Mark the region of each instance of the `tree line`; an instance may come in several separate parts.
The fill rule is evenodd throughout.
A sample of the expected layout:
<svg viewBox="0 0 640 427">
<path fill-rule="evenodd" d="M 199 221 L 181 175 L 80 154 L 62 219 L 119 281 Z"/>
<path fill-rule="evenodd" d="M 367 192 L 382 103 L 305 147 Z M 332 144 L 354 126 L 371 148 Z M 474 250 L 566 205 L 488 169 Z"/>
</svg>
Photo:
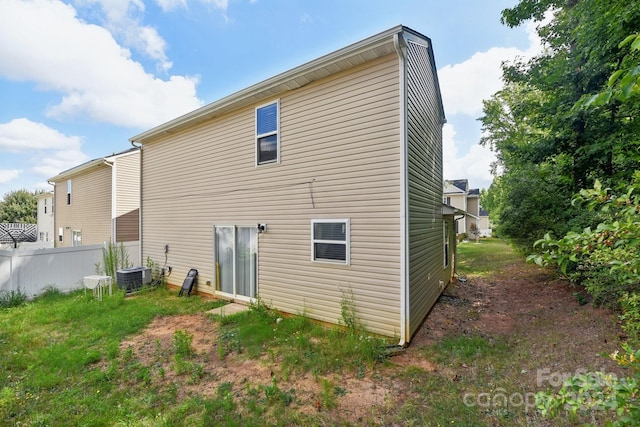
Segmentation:
<svg viewBox="0 0 640 427">
<path fill-rule="evenodd" d="M 592 187 L 597 180 L 606 187 L 616 188 L 629 184 L 640 163 L 640 102 L 637 83 L 640 52 L 629 38 L 640 31 L 640 0 L 522 0 L 514 7 L 503 11 L 501 21 L 512 28 L 532 19 L 538 24 L 538 33 L 545 47 L 542 53 L 527 61 L 516 59 L 503 65 L 504 88 L 484 102 L 481 144 L 491 147 L 497 155 L 497 162 L 493 165 L 496 176 L 490 188 L 482 193 L 482 205 L 488 210 L 499 234 L 512 239 L 523 249 L 530 251 L 533 243 L 549 232 L 558 238 L 569 231 L 597 225 L 599 218 L 594 212 L 572 202 L 572 197 L 582 189 Z"/>
<path fill-rule="evenodd" d="M 595 304 L 612 308 L 618 312 L 625 335 L 621 353 L 617 348 L 609 357 L 628 369 L 629 377 L 617 378 L 599 372 L 573 376 L 557 391 L 537 393 L 536 404 L 543 415 L 552 416 L 568 411 L 575 415 L 605 410 L 611 418 L 607 426 L 630 426 L 640 424 L 640 254 L 640 25 L 640 0 L 521 0 L 516 6 L 502 11 L 502 22 L 512 28 L 530 20 L 539 23 L 538 32 L 544 44 L 543 52 L 529 61 L 515 60 L 503 65 L 504 88 L 484 102 L 482 144 L 490 146 L 498 156 L 493 168 L 496 176 L 490 188 L 481 194 L 481 202 L 490 212 L 498 233 L 513 240 L 521 249 L 529 253 L 528 259 L 542 265 L 553 265 L 573 283 L 586 289 Z"/>
<path fill-rule="evenodd" d="M 23 189 L 13 191 L 6 193 L 0 203 L 0 223 L 22 223 L 37 224 L 37 196 L 40 192 L 33 192 Z"/>
</svg>

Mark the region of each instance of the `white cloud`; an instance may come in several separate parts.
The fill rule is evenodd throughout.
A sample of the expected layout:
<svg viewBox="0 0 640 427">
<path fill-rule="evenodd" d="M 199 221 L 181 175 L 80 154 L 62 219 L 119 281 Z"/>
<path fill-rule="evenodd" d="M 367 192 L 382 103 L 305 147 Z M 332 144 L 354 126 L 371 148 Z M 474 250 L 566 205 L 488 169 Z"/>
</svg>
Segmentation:
<svg viewBox="0 0 640 427">
<path fill-rule="evenodd" d="M 141 21 L 145 10 L 145 6 L 143 2 L 139 0 L 78 0 L 78 5 L 99 5 L 104 15 L 104 22 L 105 26 L 114 36 L 120 40 L 127 46 L 158 62 L 158 68 L 166 73 L 173 65 L 168 59 L 165 52 L 167 47 L 166 41 L 161 37 L 155 28 L 143 25 Z"/>
<path fill-rule="evenodd" d="M 495 160 L 495 155 L 488 147 L 484 147 L 478 144 L 473 145 L 467 153 L 463 155 L 459 153 L 455 139 L 456 132 L 454 128 L 451 124 L 445 124 L 443 128 L 443 171 L 444 179 L 468 179 L 472 188 L 488 188 L 493 180 L 490 170 L 491 165 Z"/>
<path fill-rule="evenodd" d="M 161 8 L 164 12 L 168 12 L 180 8 L 186 9 L 188 7 L 187 0 L 156 0 L 156 2 Z M 212 5 L 214 8 L 222 10 L 224 13 L 228 8 L 228 0 L 200 0 L 201 3 L 208 4 Z M 254 4 L 255 0 L 254 0 L 249 1 Z"/>
<path fill-rule="evenodd" d="M 0 124 L 0 150 L 15 153 L 26 152 L 30 152 L 34 150 L 79 150 L 81 145 L 81 141 L 79 137 L 69 137 L 62 134 L 56 130 L 48 127 L 43 124 L 34 122 L 24 118 L 19 118 L 6 123 Z"/>
<path fill-rule="evenodd" d="M 17 178 L 17 177 L 21 175 L 22 171 L 23 170 L 15 169 L 0 169 L 0 184 L 5 184 L 10 182 Z"/>
<path fill-rule="evenodd" d="M 214 6 L 214 8 L 226 11 L 228 7 L 228 0 L 201 0 L 202 2 L 206 4 L 210 4 Z"/>
<path fill-rule="evenodd" d="M 82 139 L 76 136 L 67 136 L 41 123 L 37 123 L 22 117 L 0 125 L 0 151 L 28 156 L 28 162 L 32 165 L 31 169 L 34 174 L 48 178 L 88 160 L 87 156 L 81 151 Z M 20 174 L 20 170 L 0 170 L 0 184 L 2 181 L 3 171 L 6 179 L 14 179 Z"/>
<path fill-rule="evenodd" d="M 0 4 L 0 55 L 0 75 L 16 80 L 37 82 L 39 89 L 63 93 L 63 98 L 59 104 L 49 106 L 48 115 L 61 119 L 82 114 L 94 120 L 122 126 L 141 128 L 151 127 L 197 108 L 203 104 L 196 96 L 197 77 L 181 76 L 172 76 L 166 81 L 145 72 L 141 64 L 132 60 L 130 51 L 120 46 L 106 29 L 96 25 L 88 24 L 78 19 L 75 8 L 56 0 L 36 0 L 29 2 L 14 0 L 2 0 Z M 150 47 L 153 36 L 151 32 L 147 36 Z M 125 0 L 113 4 L 132 4 Z M 111 9 L 119 12 L 124 6 Z M 164 50 L 157 45 L 158 52 Z"/>
<path fill-rule="evenodd" d="M 156 0 L 156 2 L 164 12 L 168 12 L 179 8 L 187 8 L 187 1 L 185 0 Z"/>
<path fill-rule="evenodd" d="M 477 118 L 482 114 L 482 101 L 489 98 L 503 87 L 501 64 L 519 58 L 526 60 L 540 53 L 543 49 L 542 43 L 536 32 L 536 27 L 548 23 L 552 17 L 550 13 L 542 23 L 529 22 L 526 27 L 530 45 L 525 51 L 514 47 L 494 47 L 484 52 L 477 52 L 464 62 L 445 66 L 438 71 L 438 75 L 446 116 L 450 118 L 459 114 Z M 456 131 L 452 124 L 446 124 L 443 129 L 443 163 L 445 179 L 469 179 L 471 186 L 475 188 L 488 188 L 494 178 L 490 173 L 491 166 L 496 160 L 495 154 L 488 148 L 474 143 L 466 153 L 460 153 L 460 143 L 456 139 Z"/>
<path fill-rule="evenodd" d="M 522 52 L 515 48 L 492 48 L 488 51 L 476 53 L 469 59 L 462 63 L 453 65 L 447 65 L 439 70 L 438 74 L 443 98 L 443 102 L 447 115 L 464 114 L 477 117 L 482 111 L 482 100 L 487 99 L 493 94 L 502 88 L 501 69 L 501 63 L 507 59 L 513 59 Z"/>
<path fill-rule="evenodd" d="M 506 61 L 512 61 L 518 58 L 526 60 L 541 52 L 542 44 L 536 32 L 537 25 L 543 25 L 548 22 L 549 16 L 543 23 L 539 24 L 531 22 L 527 24 L 526 30 L 531 45 L 526 50 L 522 50 L 514 47 L 494 47 L 484 52 L 476 52 L 472 57 L 461 63 L 452 65 L 446 65 L 438 71 L 438 75 L 442 93 L 444 106 L 447 116 L 458 114 L 465 114 L 476 117 L 482 113 L 482 101 L 488 98 L 503 87 L 501 64 Z"/>
</svg>

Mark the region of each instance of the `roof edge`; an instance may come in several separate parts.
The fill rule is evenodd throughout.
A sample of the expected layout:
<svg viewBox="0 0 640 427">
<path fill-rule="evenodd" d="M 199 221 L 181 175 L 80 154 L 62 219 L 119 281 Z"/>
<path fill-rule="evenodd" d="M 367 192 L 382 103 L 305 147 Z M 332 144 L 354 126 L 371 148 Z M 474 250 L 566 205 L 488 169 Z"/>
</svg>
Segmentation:
<svg viewBox="0 0 640 427">
<path fill-rule="evenodd" d="M 300 77 L 349 57 L 373 49 L 378 46 L 388 43 L 393 43 L 393 35 L 408 32 L 415 36 L 423 38 L 430 42 L 429 38 L 403 25 L 399 25 L 308 62 L 243 89 L 155 127 L 129 138 L 130 143 L 136 142 L 140 143 L 164 133 L 168 133 L 176 128 L 205 119 L 219 110 L 237 105 L 239 107 L 243 106 L 241 101 L 246 101 L 257 93 L 264 92 L 292 81 Z"/>
</svg>

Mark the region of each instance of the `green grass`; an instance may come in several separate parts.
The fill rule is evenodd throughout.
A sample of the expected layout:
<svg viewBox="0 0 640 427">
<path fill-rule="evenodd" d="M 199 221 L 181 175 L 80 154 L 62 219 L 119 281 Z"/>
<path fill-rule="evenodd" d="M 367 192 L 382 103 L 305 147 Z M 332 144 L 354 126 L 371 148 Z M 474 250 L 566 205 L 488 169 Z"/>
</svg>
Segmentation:
<svg viewBox="0 0 640 427">
<path fill-rule="evenodd" d="M 282 372 L 286 379 L 291 373 L 311 372 L 314 376 L 343 371 L 362 371 L 385 359 L 387 340 L 369 335 L 363 329 L 341 328 L 328 328 L 311 321 L 306 315 L 281 317 L 275 312 L 267 309 L 263 304 L 259 303 L 250 310 L 222 318 L 219 342 L 221 350 L 219 355 L 223 358 L 232 352 L 245 354 L 249 358 L 257 358 L 266 353 L 270 354 L 272 359 L 281 361 Z"/>
<path fill-rule="evenodd" d="M 415 367 L 395 367 L 385 363 L 387 345 L 397 343 L 368 335 L 356 317 L 354 297 L 345 291 L 342 303 L 342 327 L 328 328 L 310 320 L 303 312 L 298 316 L 281 316 L 259 301 L 246 312 L 211 319 L 220 325 L 216 345 L 218 362 L 230 369 L 249 358 L 268 365 L 272 371 L 271 381 L 265 384 L 223 376 L 213 378 L 202 356 L 194 353 L 190 330 L 176 330 L 171 346 L 151 348 L 151 361 L 142 362 L 133 350 L 120 350 L 120 343 L 129 335 L 140 333 L 155 317 L 202 312 L 224 303 L 198 298 L 178 298 L 175 292 L 158 289 L 127 298 L 121 292 L 100 301 L 82 291 L 66 295 L 52 290 L 39 299 L 11 308 L 0 309 L 0 425 L 58 426 L 177 426 L 350 425 L 333 417 L 342 397 L 352 392 L 341 377 L 366 379 L 389 387 L 391 394 L 362 419 L 351 419 L 352 424 L 420 426 L 549 425 L 529 408 L 467 405 L 464 397 L 507 390 L 511 393 L 528 393 L 521 372 L 533 372 L 540 363 L 531 360 L 528 341 L 521 336 L 488 336 L 479 331 L 460 331 L 417 350 L 420 356 L 435 364 L 435 371 Z M 522 260 L 505 241 L 484 238 L 478 243 L 459 244 L 458 271 L 467 275 L 488 276 Z M 317 386 L 315 409 L 300 411 L 297 404 L 306 391 L 293 388 L 298 378 L 309 377 Z M 210 380 L 214 385 L 201 395 L 188 387 Z M 572 424 L 561 419 L 559 426 Z"/>
<path fill-rule="evenodd" d="M 457 270 L 459 274 L 469 276 L 478 276 L 485 277 L 499 272 L 506 267 L 522 261 L 523 263 L 524 257 L 515 251 L 507 241 L 494 238 L 482 238 L 478 242 L 472 241 L 458 243 L 457 248 L 458 255 L 457 262 Z"/>
<path fill-rule="evenodd" d="M 119 421 L 154 417 L 154 405 L 162 404 L 163 392 L 154 397 L 152 389 L 145 390 L 144 386 L 149 384 L 149 369 L 132 361 L 124 366 L 119 353 L 119 343 L 128 335 L 138 332 L 156 316 L 199 312 L 220 304 L 196 297 L 179 299 L 164 289 L 139 294 L 136 298 L 125 299 L 123 292 L 99 301 L 81 291 L 66 295 L 53 291 L 32 302 L 13 308 L 0 310 L 0 376 L 3 380 L 0 396 L 0 425 L 28 424 L 33 425 L 111 425 Z"/>
<path fill-rule="evenodd" d="M 120 350 L 120 343 L 128 336 L 141 332 L 155 317 L 202 312 L 225 303 L 194 297 L 180 298 L 164 289 L 142 292 L 129 299 L 121 291 L 100 301 L 82 291 L 64 294 L 52 290 L 40 298 L 13 308 L 0 309 L 0 410 L 0 425 L 176 426 L 191 425 L 305 425 L 326 424 L 327 414 L 305 415 L 289 408 L 296 398 L 296 390 L 281 386 L 292 374 L 310 372 L 323 387 L 320 400 L 323 410 L 334 409 L 337 400 L 346 390 L 320 376 L 343 372 L 354 372 L 362 374 L 384 360 L 386 341 L 348 328 L 326 328 L 303 316 L 281 317 L 260 303 L 243 313 L 219 318 L 219 356 L 258 359 L 267 356 L 280 367 L 271 384 L 252 386 L 250 381 L 243 386 L 250 392 L 247 397 L 239 396 L 231 390 L 242 385 L 222 382 L 215 396 L 189 395 L 179 399 L 181 386 L 165 379 L 169 371 L 185 379 L 184 384 L 199 384 L 208 375 L 207 368 L 193 351 L 191 334 L 185 330 L 175 330 L 171 348 L 162 348 L 157 341 L 150 362 L 142 363 L 132 349 Z"/>
</svg>

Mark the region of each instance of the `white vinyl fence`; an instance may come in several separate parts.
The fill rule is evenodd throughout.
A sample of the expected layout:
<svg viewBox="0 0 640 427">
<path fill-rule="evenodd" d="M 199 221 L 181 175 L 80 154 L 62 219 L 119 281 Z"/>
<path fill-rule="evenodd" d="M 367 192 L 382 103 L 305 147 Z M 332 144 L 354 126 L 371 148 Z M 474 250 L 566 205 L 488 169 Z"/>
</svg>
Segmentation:
<svg viewBox="0 0 640 427">
<path fill-rule="evenodd" d="M 83 277 L 96 274 L 96 264 L 103 266 L 102 244 L 67 248 L 40 249 L 30 250 L 0 250 L 0 291 L 19 291 L 31 298 L 40 294 L 47 288 L 54 287 L 63 292 L 67 292 L 83 288 Z M 124 245 L 127 250 L 130 262 L 135 266 L 139 257 L 139 242 L 125 242 Z"/>
</svg>

